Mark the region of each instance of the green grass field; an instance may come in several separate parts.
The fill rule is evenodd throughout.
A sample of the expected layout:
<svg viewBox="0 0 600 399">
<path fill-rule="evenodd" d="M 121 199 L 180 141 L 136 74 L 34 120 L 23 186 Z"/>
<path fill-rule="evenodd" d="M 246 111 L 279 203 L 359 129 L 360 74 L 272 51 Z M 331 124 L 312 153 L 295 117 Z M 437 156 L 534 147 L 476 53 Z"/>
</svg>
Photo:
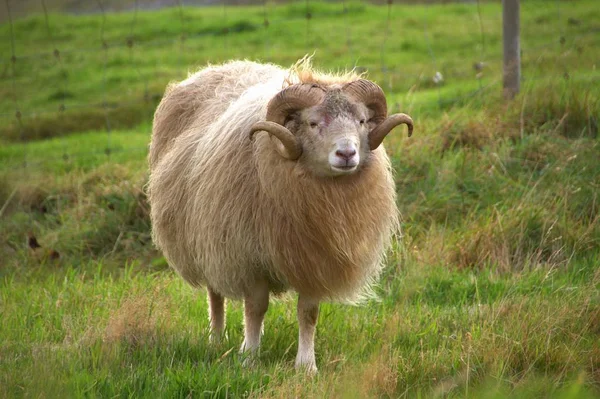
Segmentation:
<svg viewBox="0 0 600 399">
<path fill-rule="evenodd" d="M 35 15 L 0 25 L 0 62 L 0 276 L 0 397 L 520 397 L 592 398 L 600 396 L 600 149 L 598 138 L 600 111 L 600 73 L 597 68 L 600 45 L 600 10 L 594 0 L 567 2 L 522 1 L 523 91 L 514 101 L 503 100 L 501 88 L 501 4 L 481 3 L 481 25 L 476 4 L 392 6 L 387 33 L 388 7 L 356 3 L 322 3 L 310 2 L 311 18 L 307 26 L 305 2 L 267 7 L 268 27 L 263 26 L 263 7 L 172 8 L 154 11 L 83 15 Z M 385 141 L 395 169 L 399 208 L 403 216 L 403 236 L 393 247 L 377 291 L 381 299 L 358 307 L 324 304 L 320 315 L 316 345 L 319 374 L 311 379 L 293 370 L 297 341 L 294 296 L 270 304 L 259 363 L 246 369 L 237 353 L 243 332 L 241 303 L 228 302 L 227 338 L 218 346 L 209 345 L 205 295 L 183 284 L 152 245 L 144 186 L 147 180 L 146 158 L 152 112 L 169 80 L 182 78 L 202 65 L 240 57 L 288 65 L 314 50 L 313 64 L 324 69 L 362 68 L 387 91 L 390 108 L 412 114 L 416 132 L 410 140 L 397 132 Z M 431 77 L 440 70 L 445 81 L 437 86 Z"/>
</svg>

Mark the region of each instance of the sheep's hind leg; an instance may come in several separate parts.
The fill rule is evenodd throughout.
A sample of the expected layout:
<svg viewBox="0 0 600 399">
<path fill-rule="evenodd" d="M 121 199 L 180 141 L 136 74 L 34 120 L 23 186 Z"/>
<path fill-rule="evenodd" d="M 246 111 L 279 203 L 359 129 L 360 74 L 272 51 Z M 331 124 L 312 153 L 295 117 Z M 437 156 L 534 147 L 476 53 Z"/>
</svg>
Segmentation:
<svg viewBox="0 0 600 399">
<path fill-rule="evenodd" d="M 216 343 L 220 342 L 224 332 L 225 322 L 225 318 L 224 297 L 214 291 L 209 287 L 207 287 L 209 307 L 209 317 L 211 329 L 211 334 L 210 336 L 211 342 Z"/>
<path fill-rule="evenodd" d="M 315 333 L 319 311 L 319 301 L 299 295 L 297 310 L 297 314 L 299 326 L 299 332 L 298 351 L 295 364 L 297 369 L 303 369 L 309 373 L 313 374 L 317 372 L 314 348 L 314 341 Z"/>
<path fill-rule="evenodd" d="M 269 289 L 267 281 L 258 281 L 245 293 L 244 300 L 244 313 L 245 335 L 244 341 L 239 352 L 256 352 L 259 347 L 264 317 L 268 308 L 269 302 Z"/>
</svg>

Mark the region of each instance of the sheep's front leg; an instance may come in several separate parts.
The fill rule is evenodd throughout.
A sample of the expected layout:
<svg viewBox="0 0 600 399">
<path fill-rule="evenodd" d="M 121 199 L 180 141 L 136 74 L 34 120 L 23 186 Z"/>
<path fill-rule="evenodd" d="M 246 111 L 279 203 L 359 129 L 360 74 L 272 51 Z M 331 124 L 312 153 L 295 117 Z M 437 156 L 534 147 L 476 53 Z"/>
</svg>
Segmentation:
<svg viewBox="0 0 600 399">
<path fill-rule="evenodd" d="M 259 348 L 263 322 L 269 303 L 269 289 L 266 281 L 259 281 L 250 289 L 245 293 L 244 300 L 244 312 L 245 334 L 245 338 L 240 350 L 240 352 L 254 352 Z"/>
<path fill-rule="evenodd" d="M 319 301 L 300 295 L 298 300 L 297 311 L 297 315 L 299 326 L 299 332 L 298 351 L 295 364 L 297 369 L 304 369 L 311 374 L 317 372 L 314 349 L 314 339 L 319 311 Z"/>
<path fill-rule="evenodd" d="M 225 315 L 224 300 L 223 296 L 219 294 L 214 291 L 209 287 L 207 287 L 208 297 L 209 306 L 210 310 L 209 316 L 211 329 L 211 333 L 210 337 L 211 341 L 215 343 L 219 342 L 223 334 L 225 325 Z"/>
</svg>

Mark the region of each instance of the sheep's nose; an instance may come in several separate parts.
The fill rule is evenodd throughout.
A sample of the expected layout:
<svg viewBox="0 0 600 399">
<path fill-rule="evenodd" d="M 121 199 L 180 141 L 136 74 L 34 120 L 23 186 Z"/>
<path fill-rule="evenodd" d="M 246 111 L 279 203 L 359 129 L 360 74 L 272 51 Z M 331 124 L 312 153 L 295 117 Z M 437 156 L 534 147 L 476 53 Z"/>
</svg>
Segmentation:
<svg viewBox="0 0 600 399">
<path fill-rule="evenodd" d="M 336 156 L 337 156 L 347 161 L 351 159 L 352 157 L 356 155 L 356 149 L 351 147 L 349 148 L 339 149 L 335 151 Z"/>
</svg>

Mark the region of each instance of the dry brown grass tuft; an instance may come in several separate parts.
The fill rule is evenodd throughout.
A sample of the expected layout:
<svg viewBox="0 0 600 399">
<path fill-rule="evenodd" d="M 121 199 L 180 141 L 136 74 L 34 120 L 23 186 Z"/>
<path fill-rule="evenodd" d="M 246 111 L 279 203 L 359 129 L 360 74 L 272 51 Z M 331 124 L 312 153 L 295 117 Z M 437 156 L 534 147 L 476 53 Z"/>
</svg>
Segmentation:
<svg viewBox="0 0 600 399">
<path fill-rule="evenodd" d="M 569 255 L 568 238 L 568 232 L 563 229 L 556 215 L 553 215 L 549 209 L 545 209 L 540 206 L 523 206 L 510 209 L 501 213 L 497 211 L 491 218 L 475 221 L 460 235 L 454 246 L 449 252 L 449 261 L 460 268 L 481 267 L 492 264 L 498 265 L 499 270 L 508 272 L 541 265 L 559 266 L 567 262 Z"/>
<path fill-rule="evenodd" d="M 499 128 L 491 123 L 485 123 L 480 119 L 470 119 L 464 122 L 459 119 L 450 119 L 447 114 L 441 122 L 440 132 L 442 143 L 442 152 L 458 148 L 469 148 L 481 150 L 487 145 L 489 145 L 497 135 Z"/>
<path fill-rule="evenodd" d="M 512 155 L 519 159 L 524 168 L 527 168 L 531 170 L 540 170 L 542 169 L 554 161 L 562 161 L 563 164 L 572 154 L 567 150 L 566 152 L 564 143 L 557 141 L 551 141 L 539 136 L 533 136 L 523 148 L 522 150 L 513 149 Z"/>
<path fill-rule="evenodd" d="M 414 259 L 415 262 L 425 265 L 440 265 L 449 263 L 450 244 L 448 242 L 448 235 L 444 226 L 432 224 L 426 232 L 424 232 L 422 237 L 414 238 L 409 236 L 404 239 L 408 242 L 410 238 L 416 242 L 412 247 L 407 255 Z"/>
<path fill-rule="evenodd" d="M 371 361 L 367 362 L 363 368 L 363 372 L 359 380 L 362 381 L 361 387 L 361 397 L 369 397 L 385 395 L 389 397 L 394 397 L 397 389 L 399 372 L 398 367 L 398 362 L 400 358 L 400 352 L 396 349 L 392 349 L 390 345 L 386 344 L 379 353 L 375 354 Z"/>
<path fill-rule="evenodd" d="M 479 339 L 473 341 L 473 358 L 480 368 L 500 374 L 514 375 L 516 379 L 524 379 L 532 374 L 547 373 L 551 372 L 567 375 L 575 373 L 585 367 L 591 378 L 600 381 L 594 374 L 600 361 L 598 346 L 586 341 L 587 332 L 594 330 L 599 311 L 598 306 L 580 298 L 565 298 L 564 303 L 550 302 L 534 303 L 526 299 L 515 301 L 508 301 L 500 305 L 482 326 Z M 563 345 L 567 341 L 571 342 L 573 346 L 584 352 L 588 352 L 589 359 L 581 359 Z M 586 346 L 591 350 L 585 351 Z"/>
<path fill-rule="evenodd" d="M 598 109 L 600 109 L 600 100 L 590 88 L 580 84 L 568 84 L 564 82 L 554 81 L 534 87 L 536 89 L 524 88 L 520 96 L 510 103 L 502 101 L 492 101 L 486 104 L 486 109 L 475 114 L 466 114 L 463 108 L 445 115 L 436 130 L 441 139 L 441 153 L 454 149 L 467 148 L 481 150 L 499 140 L 509 139 L 515 141 L 527 134 L 557 134 L 567 138 L 589 137 L 596 138 L 599 130 Z"/>
<path fill-rule="evenodd" d="M 3 215 L 8 215 L 12 212 L 18 209 L 24 209 L 32 212 L 47 213 L 49 205 L 48 191 L 41 186 L 38 182 L 30 181 L 25 183 L 8 180 L 4 182 L 8 195 L 2 195 L 3 199 L 0 199 L 1 202 L 5 205 Z"/>
<path fill-rule="evenodd" d="M 127 298 L 115 312 L 110 317 L 107 325 L 102 337 L 103 342 L 108 344 L 119 343 L 125 343 L 134 347 L 138 347 L 142 345 L 154 344 L 164 336 L 170 323 L 169 304 L 168 296 L 159 294 L 163 288 L 157 287 L 154 292 L 143 295 L 138 295 Z"/>
<path fill-rule="evenodd" d="M 53 262 L 60 257 L 64 265 L 87 261 L 92 257 L 102 257 L 105 264 L 120 266 L 124 262 L 139 260 L 142 253 L 148 260 L 156 256 L 156 251 L 151 247 L 149 209 L 143 187 L 146 181 L 146 170 L 133 168 L 124 165 L 106 163 L 90 171 L 77 170 L 67 175 L 55 174 L 50 171 L 30 176 L 17 172 L 11 175 L 0 176 L 0 201 L 1 217 L 7 221 L 6 228 L 0 228 L 0 241 L 7 243 L 0 246 L 0 256 L 11 259 L 17 254 L 29 265 Z M 32 251 L 27 247 L 28 233 L 34 234 L 43 248 Z"/>
<path fill-rule="evenodd" d="M 584 137 L 598 137 L 598 116 L 597 111 L 600 107 L 600 101 L 590 88 L 580 84 L 569 84 L 565 82 L 554 81 L 544 85 L 537 86 L 535 89 L 525 90 L 509 110 L 509 118 L 520 121 L 522 129 L 531 132 L 537 131 L 541 128 L 547 131 L 552 131 L 569 138 Z"/>
</svg>

